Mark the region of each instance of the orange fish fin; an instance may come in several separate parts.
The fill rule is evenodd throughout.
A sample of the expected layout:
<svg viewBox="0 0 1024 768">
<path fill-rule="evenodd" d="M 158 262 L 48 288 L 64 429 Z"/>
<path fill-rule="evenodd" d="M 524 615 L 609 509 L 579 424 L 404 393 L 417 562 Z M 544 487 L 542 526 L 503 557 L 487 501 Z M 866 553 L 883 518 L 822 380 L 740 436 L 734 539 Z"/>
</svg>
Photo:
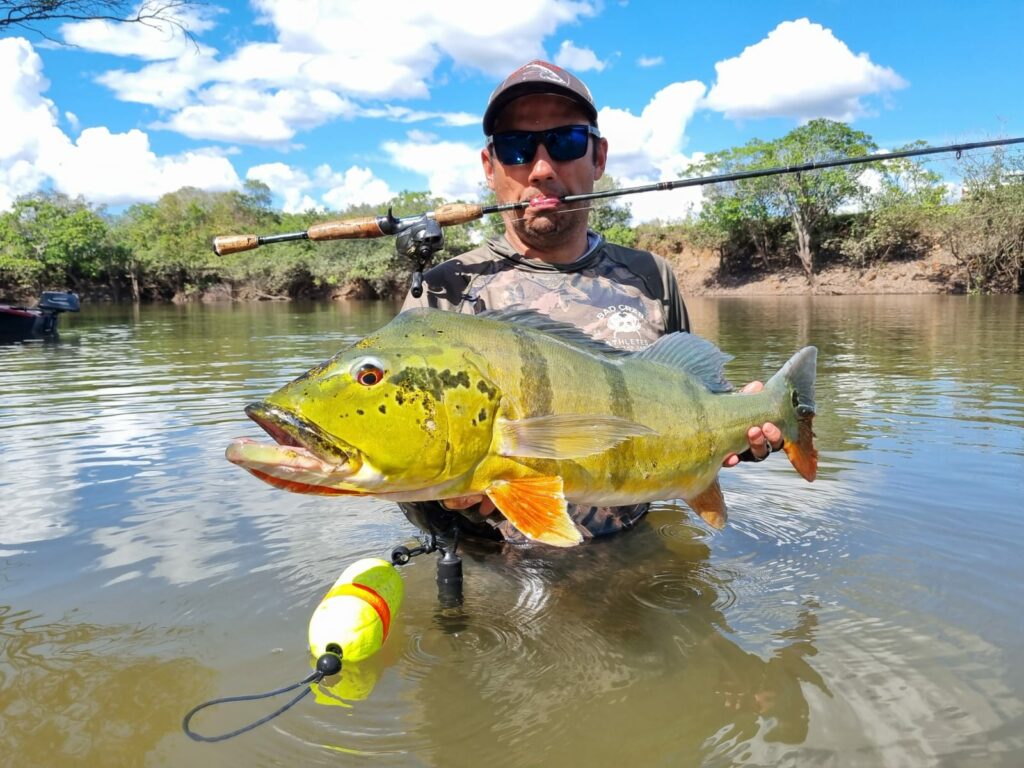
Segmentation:
<svg viewBox="0 0 1024 768">
<path fill-rule="evenodd" d="M 686 500 L 689 506 L 703 518 L 708 524 L 717 529 L 724 528 L 727 518 L 727 512 L 723 494 L 717 476 L 713 483 L 698 496 Z"/>
<path fill-rule="evenodd" d="M 818 453 L 813 441 L 814 435 L 812 424 L 814 413 L 806 413 L 797 415 L 798 437 L 796 441 L 786 440 L 783 448 L 794 467 L 809 483 L 816 478 Z"/>
<path fill-rule="evenodd" d="M 484 491 L 498 509 L 513 526 L 530 539 L 553 546 L 566 547 L 574 546 L 582 542 L 582 536 L 568 515 L 562 479 L 556 476 L 537 477 L 495 481 Z"/>
</svg>

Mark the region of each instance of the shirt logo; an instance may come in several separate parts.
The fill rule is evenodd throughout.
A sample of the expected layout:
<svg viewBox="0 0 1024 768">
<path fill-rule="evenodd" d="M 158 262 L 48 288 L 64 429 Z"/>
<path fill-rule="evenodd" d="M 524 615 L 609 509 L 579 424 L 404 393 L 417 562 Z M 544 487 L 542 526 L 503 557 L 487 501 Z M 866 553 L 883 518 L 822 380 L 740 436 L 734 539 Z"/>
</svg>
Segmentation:
<svg viewBox="0 0 1024 768">
<path fill-rule="evenodd" d="M 598 321 L 603 320 L 609 333 L 610 341 L 616 346 L 627 348 L 643 348 L 648 345 L 648 341 L 642 337 L 641 330 L 645 321 L 644 315 L 637 308 L 623 304 L 610 306 L 600 311 L 597 316 Z"/>
</svg>

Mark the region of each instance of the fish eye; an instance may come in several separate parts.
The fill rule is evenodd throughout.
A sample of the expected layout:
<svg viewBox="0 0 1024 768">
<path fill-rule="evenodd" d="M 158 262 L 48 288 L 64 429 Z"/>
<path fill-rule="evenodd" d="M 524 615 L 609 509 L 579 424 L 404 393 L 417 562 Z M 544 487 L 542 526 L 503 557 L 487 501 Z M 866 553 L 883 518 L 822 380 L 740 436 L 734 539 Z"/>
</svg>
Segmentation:
<svg viewBox="0 0 1024 768">
<path fill-rule="evenodd" d="M 375 359 L 364 359 L 353 366 L 353 378 L 362 385 L 369 387 L 381 382 L 384 376 L 384 372 L 383 367 L 380 361 Z"/>
</svg>

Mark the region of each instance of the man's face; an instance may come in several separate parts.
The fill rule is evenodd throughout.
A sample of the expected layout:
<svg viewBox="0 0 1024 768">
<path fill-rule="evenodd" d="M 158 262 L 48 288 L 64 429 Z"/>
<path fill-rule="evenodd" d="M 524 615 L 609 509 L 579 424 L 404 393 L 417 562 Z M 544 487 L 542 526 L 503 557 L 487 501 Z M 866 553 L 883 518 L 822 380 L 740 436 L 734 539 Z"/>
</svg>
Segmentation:
<svg viewBox="0 0 1024 768">
<path fill-rule="evenodd" d="M 504 165 L 485 148 L 482 152 L 482 161 L 489 188 L 494 190 L 499 203 L 529 200 L 538 196 L 555 197 L 592 192 L 595 181 L 603 175 L 607 154 L 607 141 L 591 137 L 587 152 L 577 160 L 559 162 L 552 160 L 545 146 L 540 144 L 532 161 L 519 165 Z M 583 204 L 577 203 L 550 209 L 527 209 L 504 212 L 507 235 L 514 246 L 524 246 L 542 251 L 570 243 L 586 230 L 588 209 L 561 212 L 566 208 L 580 209 Z M 589 124 L 585 113 L 570 99 L 554 95 L 538 94 L 518 98 L 505 107 L 499 115 L 495 124 L 495 133 L 514 130 L 538 131 L 568 125 Z M 592 149 L 597 141 L 596 159 Z"/>
</svg>

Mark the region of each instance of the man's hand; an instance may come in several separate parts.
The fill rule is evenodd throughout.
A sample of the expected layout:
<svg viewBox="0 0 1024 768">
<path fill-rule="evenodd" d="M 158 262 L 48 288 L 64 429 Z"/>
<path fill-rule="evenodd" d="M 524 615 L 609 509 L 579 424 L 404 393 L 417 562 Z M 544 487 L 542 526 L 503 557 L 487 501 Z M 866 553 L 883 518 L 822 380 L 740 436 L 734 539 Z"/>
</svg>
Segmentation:
<svg viewBox="0 0 1024 768">
<path fill-rule="evenodd" d="M 466 509 L 479 504 L 478 513 L 485 518 L 497 509 L 489 498 L 484 495 L 467 495 L 469 496 L 455 497 L 439 501 L 446 509 L 454 511 Z"/>
<path fill-rule="evenodd" d="M 770 454 L 769 447 L 773 450 L 781 450 L 783 443 L 783 436 L 778 427 L 772 423 L 766 423 L 760 426 L 753 426 L 748 429 L 747 437 L 751 454 L 755 460 L 762 460 Z M 753 381 L 743 387 L 740 393 L 755 393 L 763 390 L 764 384 L 759 381 Z M 723 467 L 733 467 L 742 461 L 735 452 L 727 456 L 723 462 Z"/>
</svg>

